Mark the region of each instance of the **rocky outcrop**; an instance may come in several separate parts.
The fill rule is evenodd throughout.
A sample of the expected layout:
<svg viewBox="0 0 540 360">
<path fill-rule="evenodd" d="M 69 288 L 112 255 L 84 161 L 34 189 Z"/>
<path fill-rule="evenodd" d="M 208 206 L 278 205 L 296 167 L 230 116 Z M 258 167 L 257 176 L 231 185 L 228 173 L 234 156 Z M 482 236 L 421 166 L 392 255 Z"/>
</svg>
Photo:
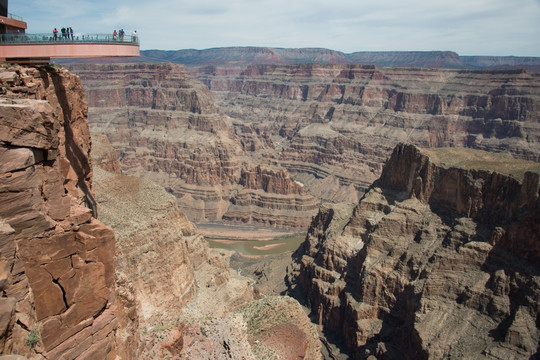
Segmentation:
<svg viewBox="0 0 540 360">
<path fill-rule="evenodd" d="M 234 120 L 221 113 L 216 107 L 212 95 L 205 86 L 191 77 L 182 66 L 169 64 L 126 64 L 95 66 L 87 65 L 71 66 L 72 70 L 79 74 L 84 85 L 89 103 L 90 126 L 93 132 L 105 134 L 120 157 L 121 170 L 128 174 L 145 177 L 161 185 L 177 197 L 180 210 L 192 221 L 201 222 L 221 220 L 262 224 L 284 227 L 305 228 L 318 207 L 318 201 L 304 190 L 300 190 L 286 170 L 278 166 L 264 153 L 256 159 L 246 155 L 246 151 L 267 149 L 269 140 L 252 133 L 250 128 L 233 126 Z M 269 187 L 244 187 L 243 176 L 254 171 L 265 171 L 265 177 L 275 186 Z"/>
<path fill-rule="evenodd" d="M 113 287 L 115 275 L 114 255 L 115 247 L 113 232 L 95 218 L 97 210 L 92 187 L 92 166 L 89 155 L 91 143 L 87 120 L 87 108 L 81 84 L 77 77 L 65 71 L 51 67 L 25 68 L 17 66 L 0 69 L 0 268 L 1 272 L 0 325 L 0 353 L 33 356 L 37 353 L 48 359 L 68 359 L 109 358 L 115 356 L 116 307 L 113 303 Z"/>
<path fill-rule="evenodd" d="M 381 173 L 382 166 L 396 144 L 405 141 L 427 148 L 436 147 L 466 147 L 498 152 L 505 151 L 518 158 L 540 162 L 538 120 L 540 116 L 540 76 L 519 70 L 495 71 L 476 71 L 418 68 L 378 68 L 366 65 L 340 65 L 302 64 L 293 65 L 211 66 L 190 68 L 190 72 L 210 88 L 220 109 L 236 120 L 234 126 L 240 136 L 262 139 L 262 151 L 255 147 L 247 153 L 253 156 L 262 152 L 286 169 L 314 195 L 322 199 L 334 202 L 355 202 Z"/>
<path fill-rule="evenodd" d="M 196 321 L 184 319 L 174 324 L 151 330 L 159 341 L 149 341 L 141 358 L 159 358 L 176 357 L 182 359 L 244 359 L 248 360 L 263 359 L 281 359 L 285 360 L 302 359 L 322 359 L 321 352 L 321 346 L 315 325 L 311 322 L 298 302 L 290 297 L 282 296 L 274 296 L 249 302 L 224 316 L 218 317 L 207 316 Z M 153 335 L 146 335 L 147 339 Z"/>
<path fill-rule="evenodd" d="M 247 331 L 248 339 L 256 359 L 268 359 L 272 358 L 283 359 L 322 359 L 321 352 L 321 345 L 315 325 L 311 323 L 298 302 L 287 296 L 271 296 L 249 303 L 240 308 L 238 312 L 242 315 L 247 324 Z"/>
<path fill-rule="evenodd" d="M 538 355 L 540 294 L 539 261 L 540 168 L 538 164 L 469 149 L 440 149 L 422 150 L 411 145 L 400 144 L 395 148 L 378 181 L 373 184 L 354 209 L 343 205 L 323 207 L 312 223 L 306 240 L 297 253 L 299 272 L 295 282 L 303 289 L 316 319 L 328 329 L 340 335 L 354 358 L 413 359 L 442 358 L 527 358 Z"/>
</svg>

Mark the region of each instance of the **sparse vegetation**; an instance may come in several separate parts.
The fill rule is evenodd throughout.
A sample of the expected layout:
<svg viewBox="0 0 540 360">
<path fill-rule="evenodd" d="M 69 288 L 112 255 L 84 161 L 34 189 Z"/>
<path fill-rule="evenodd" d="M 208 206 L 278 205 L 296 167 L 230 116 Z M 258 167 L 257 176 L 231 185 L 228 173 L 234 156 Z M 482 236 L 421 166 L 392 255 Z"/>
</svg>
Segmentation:
<svg viewBox="0 0 540 360">
<path fill-rule="evenodd" d="M 25 339 L 25 345 L 26 345 L 32 349 L 34 349 L 41 339 L 40 338 L 40 329 L 38 325 L 35 325 L 30 331 L 27 335 Z"/>
<path fill-rule="evenodd" d="M 41 68 L 48 69 L 59 70 L 63 68 L 63 66 L 59 64 L 51 63 L 43 65 L 37 65 L 36 68 Z"/>
<path fill-rule="evenodd" d="M 163 324 L 153 327 L 149 328 L 146 332 L 147 333 L 156 333 L 161 332 L 172 329 L 173 328 L 173 324 L 171 323 L 167 324 Z"/>
</svg>

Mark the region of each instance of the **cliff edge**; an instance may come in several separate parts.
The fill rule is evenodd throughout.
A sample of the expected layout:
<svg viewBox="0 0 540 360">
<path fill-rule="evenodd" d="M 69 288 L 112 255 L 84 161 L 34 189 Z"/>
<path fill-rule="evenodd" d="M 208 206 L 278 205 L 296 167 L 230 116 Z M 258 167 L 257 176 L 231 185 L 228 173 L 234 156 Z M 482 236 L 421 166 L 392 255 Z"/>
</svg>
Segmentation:
<svg viewBox="0 0 540 360">
<path fill-rule="evenodd" d="M 19 354 L 37 358 L 57 359 L 63 356 L 76 359 L 115 358 L 114 332 L 116 328 L 116 308 L 112 302 L 112 292 L 115 274 L 114 256 L 115 248 L 113 232 L 95 218 L 97 210 L 92 189 L 92 167 L 89 153 L 91 144 L 87 120 L 87 106 L 79 79 L 66 71 L 51 67 L 25 68 L 15 66 L 0 69 L 0 298 L 0 354 Z"/>
</svg>

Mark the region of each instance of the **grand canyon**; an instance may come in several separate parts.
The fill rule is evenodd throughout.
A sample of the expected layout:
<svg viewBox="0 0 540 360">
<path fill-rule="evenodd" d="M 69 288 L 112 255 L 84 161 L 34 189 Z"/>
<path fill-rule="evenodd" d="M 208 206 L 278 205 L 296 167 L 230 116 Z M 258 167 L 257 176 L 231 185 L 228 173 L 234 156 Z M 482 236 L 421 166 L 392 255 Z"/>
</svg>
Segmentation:
<svg viewBox="0 0 540 360">
<path fill-rule="evenodd" d="M 208 61 L 220 54 L 183 53 L 194 61 L 186 64 L 154 63 L 65 64 L 34 67 L 11 66 L 0 69 L 0 207 L 1 284 L 0 349 L 2 354 L 19 354 L 23 359 L 533 359 L 540 355 L 540 75 L 530 69 L 473 69 L 472 59 L 461 59 L 451 53 L 437 54 L 446 67 L 391 66 L 352 63 L 338 54 L 319 51 L 326 63 L 291 61 L 306 55 L 303 52 L 273 52 L 286 60 L 269 63 L 255 60 L 269 55 L 265 49 L 250 49 L 250 58 L 244 62 Z M 212 225 L 222 233 L 248 227 L 274 234 L 280 231 L 303 234 L 298 249 L 254 258 L 224 248 L 210 248 L 203 234 Z M 162 52 L 145 53 L 145 59 L 163 56 Z M 467 63 L 469 68 L 447 65 L 451 62 Z"/>
</svg>

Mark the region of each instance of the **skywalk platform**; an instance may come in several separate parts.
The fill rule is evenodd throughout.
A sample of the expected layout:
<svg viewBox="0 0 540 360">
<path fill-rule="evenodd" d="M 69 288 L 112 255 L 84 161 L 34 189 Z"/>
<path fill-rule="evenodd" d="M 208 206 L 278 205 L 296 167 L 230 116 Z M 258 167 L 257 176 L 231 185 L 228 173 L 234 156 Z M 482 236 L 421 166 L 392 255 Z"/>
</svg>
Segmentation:
<svg viewBox="0 0 540 360">
<path fill-rule="evenodd" d="M 51 59 L 66 58 L 118 57 L 124 57 L 139 56 L 139 40 L 137 36 L 125 35 L 121 38 L 112 34 L 74 34 L 73 38 L 62 38 L 60 34 L 55 38 L 52 33 L 48 34 L 9 33 L 0 35 L 0 60 L 13 63 L 29 63 L 34 64 L 49 63 Z"/>
</svg>

